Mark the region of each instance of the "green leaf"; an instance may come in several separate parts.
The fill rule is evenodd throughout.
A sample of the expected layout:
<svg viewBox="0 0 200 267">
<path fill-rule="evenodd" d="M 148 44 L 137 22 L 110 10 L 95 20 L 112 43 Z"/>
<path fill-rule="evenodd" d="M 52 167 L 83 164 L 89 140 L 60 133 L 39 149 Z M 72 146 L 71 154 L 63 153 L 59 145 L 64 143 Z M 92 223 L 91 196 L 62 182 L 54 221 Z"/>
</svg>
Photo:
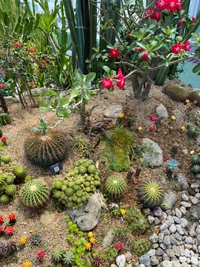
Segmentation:
<svg viewBox="0 0 200 267">
<path fill-rule="evenodd" d="M 41 129 L 40 127 L 35 127 L 31 128 L 31 131 L 34 132 L 38 133 L 42 130 Z"/>
<path fill-rule="evenodd" d="M 56 114 L 57 116 L 65 118 L 69 117 L 69 113 L 67 109 L 59 107 L 58 109 L 57 107 Z"/>
<path fill-rule="evenodd" d="M 40 108 L 41 111 L 48 111 L 52 109 L 52 106 L 44 103 L 41 103 L 39 108 Z"/>
<path fill-rule="evenodd" d="M 200 70 L 200 64 L 199 64 L 195 66 L 192 71 L 195 73 L 199 72 Z"/>
<path fill-rule="evenodd" d="M 106 73 L 109 73 L 110 72 L 110 68 L 107 66 L 102 66 L 102 67 Z"/>
<path fill-rule="evenodd" d="M 87 103 L 91 96 L 89 92 L 87 91 L 85 91 L 83 95 L 83 97 L 86 102 Z"/>
<path fill-rule="evenodd" d="M 52 105 L 53 108 L 56 108 L 59 102 L 57 98 L 53 100 Z"/>
<path fill-rule="evenodd" d="M 65 97 L 64 96 L 61 100 L 60 98 L 60 105 L 64 107 L 66 105 L 69 103 L 69 99 Z"/>
<path fill-rule="evenodd" d="M 145 48 L 143 49 L 147 50 L 147 48 L 143 43 L 139 42 L 135 43 L 140 47 Z"/>
<path fill-rule="evenodd" d="M 95 79 L 96 75 L 96 73 L 92 72 L 90 72 L 90 73 L 86 75 L 86 78 L 85 83 L 90 83 Z"/>
<path fill-rule="evenodd" d="M 73 98 L 77 97 L 80 93 L 80 91 L 78 90 L 73 90 L 72 92 L 71 90 L 70 97 Z"/>
<path fill-rule="evenodd" d="M 82 82 L 83 78 L 83 75 L 81 70 L 80 69 L 76 69 L 78 70 L 75 70 L 74 74 L 75 74 L 76 79 L 81 82 Z"/>
</svg>

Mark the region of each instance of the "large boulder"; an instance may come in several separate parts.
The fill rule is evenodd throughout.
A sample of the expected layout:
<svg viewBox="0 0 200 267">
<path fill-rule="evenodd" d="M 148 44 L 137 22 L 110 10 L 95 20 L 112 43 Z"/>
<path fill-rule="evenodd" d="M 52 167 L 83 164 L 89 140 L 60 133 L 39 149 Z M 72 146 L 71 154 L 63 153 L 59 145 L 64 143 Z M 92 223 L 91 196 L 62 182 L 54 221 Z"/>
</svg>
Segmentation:
<svg viewBox="0 0 200 267">
<path fill-rule="evenodd" d="M 144 163 L 148 166 L 154 168 L 154 167 L 158 167 L 162 165 L 163 163 L 163 154 L 162 150 L 159 145 L 155 142 L 148 138 L 143 138 L 142 141 L 142 143 L 145 147 L 145 151 L 142 156 L 143 156 Z"/>
</svg>

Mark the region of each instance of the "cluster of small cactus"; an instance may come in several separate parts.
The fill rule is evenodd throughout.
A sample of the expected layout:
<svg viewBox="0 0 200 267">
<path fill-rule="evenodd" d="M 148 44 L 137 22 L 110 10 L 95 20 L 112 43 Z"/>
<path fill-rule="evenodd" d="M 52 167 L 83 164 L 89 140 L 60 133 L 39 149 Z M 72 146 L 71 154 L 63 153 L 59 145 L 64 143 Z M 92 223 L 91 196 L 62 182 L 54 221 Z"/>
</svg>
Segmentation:
<svg viewBox="0 0 200 267">
<path fill-rule="evenodd" d="M 179 102 L 183 102 L 188 98 L 189 94 L 189 90 L 187 88 L 180 86 L 176 84 L 171 84 L 167 85 L 164 89 L 164 93 L 169 96 L 172 100 Z"/>
<path fill-rule="evenodd" d="M 10 114 L 4 113 L 0 113 L 0 124 L 3 125 L 10 124 L 11 123 L 11 119 L 9 115 Z"/>
<path fill-rule="evenodd" d="M 118 198 L 122 196 L 126 187 L 126 183 L 124 179 L 120 177 L 116 176 L 110 176 L 106 179 L 105 186 L 106 193 L 110 196 L 114 198 Z"/>
<path fill-rule="evenodd" d="M 25 153 L 27 157 L 32 163 L 41 167 L 46 168 L 50 167 L 52 165 L 62 161 L 66 158 L 68 151 L 68 143 L 66 138 L 66 134 L 58 132 L 50 131 L 47 135 L 37 134 L 28 138 L 25 142 Z"/>
<path fill-rule="evenodd" d="M 163 197 L 163 190 L 162 186 L 157 183 L 157 182 L 149 180 L 145 181 L 143 181 L 139 184 L 138 191 L 138 196 L 141 203 L 146 207 L 153 208 L 160 205 L 162 201 Z"/>
<path fill-rule="evenodd" d="M 31 244 L 35 246 L 37 246 L 41 243 L 41 239 L 39 235 L 32 235 L 31 238 Z"/>
<path fill-rule="evenodd" d="M 194 178 L 196 179 L 200 179 L 200 152 L 199 154 L 193 155 L 191 158 L 192 167 L 191 170 L 194 175 L 195 175 Z"/>
<path fill-rule="evenodd" d="M 95 166 L 93 161 L 88 159 L 83 158 L 74 163 L 74 167 L 75 166 L 73 170 L 69 170 L 65 178 L 57 180 L 53 183 L 52 188 L 52 195 L 55 200 L 60 204 L 70 209 L 74 209 L 83 206 L 88 200 L 91 193 L 95 192 L 96 187 L 100 185 L 99 171 Z"/>
<path fill-rule="evenodd" d="M 10 255 L 17 250 L 17 247 L 15 242 L 13 241 L 9 241 L 11 242 L 0 242 L 0 259 L 1 259 Z"/>
<path fill-rule="evenodd" d="M 74 261 L 74 255 L 71 251 L 67 251 L 63 253 L 63 252 L 59 250 L 55 250 L 52 255 L 52 258 L 55 263 L 63 263 L 65 267 L 66 266 L 71 266 L 71 265 Z"/>
<path fill-rule="evenodd" d="M 188 100 L 195 101 L 196 99 L 197 103 L 197 104 L 195 105 L 200 106 L 200 91 L 198 90 L 194 90 L 196 91 L 191 91 L 189 94 L 188 98 L 190 99 Z"/>
<path fill-rule="evenodd" d="M 188 137 L 195 140 L 199 135 L 199 131 L 197 127 L 193 127 L 189 125 L 187 125 L 187 132 L 186 133 Z"/>
<path fill-rule="evenodd" d="M 27 207 L 36 208 L 43 205 L 45 203 L 46 203 L 49 197 L 49 190 L 47 185 L 43 180 L 37 179 L 33 179 L 26 183 L 25 184 L 21 189 L 19 192 L 19 195 L 23 204 L 27 206 Z"/>
<path fill-rule="evenodd" d="M 145 254 L 150 250 L 150 246 L 148 242 L 147 241 L 143 239 L 138 239 L 140 240 L 136 240 L 131 247 L 132 249 L 132 250 L 136 256 L 140 257 Z"/>
</svg>

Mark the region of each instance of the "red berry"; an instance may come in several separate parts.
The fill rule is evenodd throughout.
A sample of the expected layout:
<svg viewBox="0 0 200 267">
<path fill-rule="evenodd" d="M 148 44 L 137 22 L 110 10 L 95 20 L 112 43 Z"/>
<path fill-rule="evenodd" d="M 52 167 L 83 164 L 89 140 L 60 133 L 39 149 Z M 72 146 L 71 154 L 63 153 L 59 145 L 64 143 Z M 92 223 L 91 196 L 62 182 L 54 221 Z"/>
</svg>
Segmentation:
<svg viewBox="0 0 200 267">
<path fill-rule="evenodd" d="M 149 128 L 150 131 L 153 131 L 154 130 L 154 126 L 152 125 L 150 125 Z"/>
</svg>

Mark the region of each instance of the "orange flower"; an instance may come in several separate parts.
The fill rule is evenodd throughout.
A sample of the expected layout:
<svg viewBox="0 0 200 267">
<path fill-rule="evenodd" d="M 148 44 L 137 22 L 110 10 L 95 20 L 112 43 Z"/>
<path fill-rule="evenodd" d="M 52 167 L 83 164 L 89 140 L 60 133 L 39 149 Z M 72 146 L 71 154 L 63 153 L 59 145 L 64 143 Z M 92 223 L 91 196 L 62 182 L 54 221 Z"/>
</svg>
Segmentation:
<svg viewBox="0 0 200 267">
<path fill-rule="evenodd" d="M 94 232 L 88 232 L 88 237 L 90 238 L 94 236 L 93 233 Z"/>
<path fill-rule="evenodd" d="M 92 236 L 89 240 L 91 244 L 94 244 L 95 242 L 95 238 L 93 237 Z"/>
<path fill-rule="evenodd" d="M 85 248 L 88 250 L 92 249 L 91 248 L 91 243 L 87 242 L 86 244 L 85 242 Z"/>
<path fill-rule="evenodd" d="M 19 241 L 20 244 L 23 245 L 26 243 L 26 237 L 22 236 Z"/>
<path fill-rule="evenodd" d="M 186 99 L 185 102 L 188 103 L 191 101 L 188 99 Z"/>
<path fill-rule="evenodd" d="M 23 262 L 23 267 L 31 267 L 32 263 L 30 261 L 27 261 Z"/>
</svg>

